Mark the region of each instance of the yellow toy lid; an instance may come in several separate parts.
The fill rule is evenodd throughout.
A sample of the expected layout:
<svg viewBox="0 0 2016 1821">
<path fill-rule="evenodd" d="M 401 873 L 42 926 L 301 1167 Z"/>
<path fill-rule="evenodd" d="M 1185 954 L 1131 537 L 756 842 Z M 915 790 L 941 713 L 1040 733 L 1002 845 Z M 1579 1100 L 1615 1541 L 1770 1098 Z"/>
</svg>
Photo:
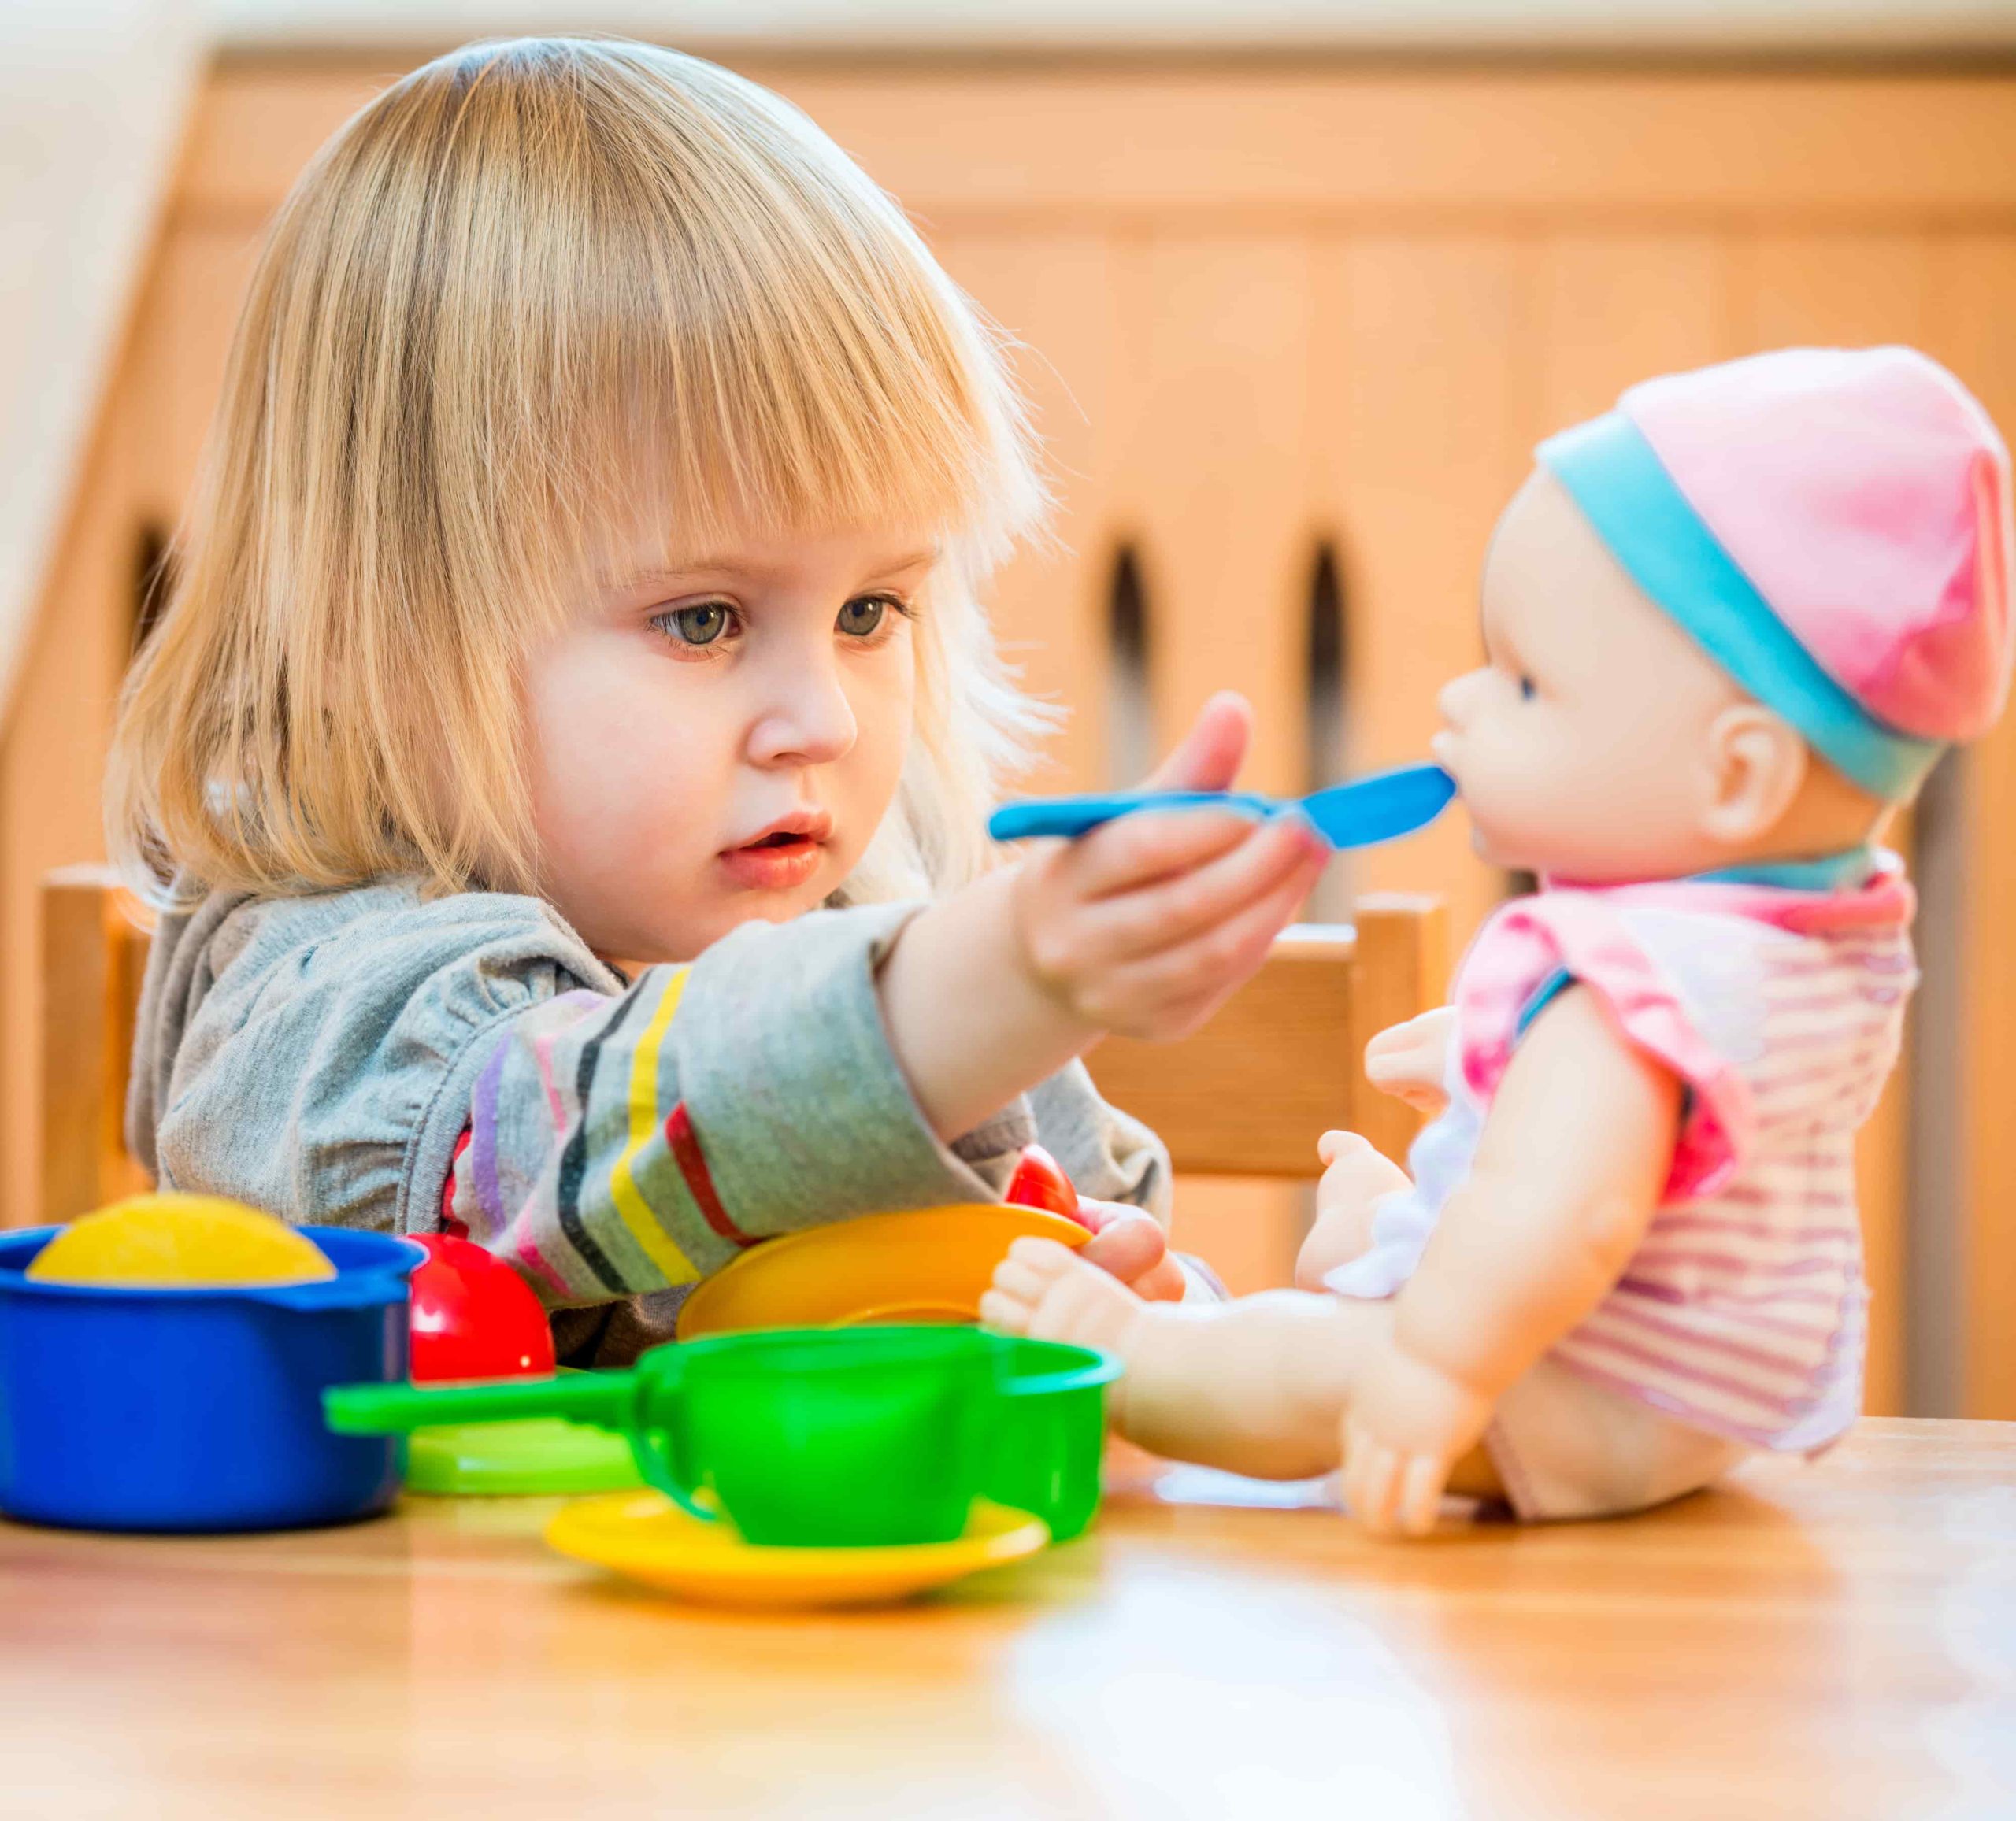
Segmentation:
<svg viewBox="0 0 2016 1821">
<path fill-rule="evenodd" d="M 1092 1237 L 1085 1227 L 1059 1216 L 1012 1204 L 967 1204 L 865 1216 L 763 1242 L 696 1286 L 681 1308 L 676 1331 L 680 1340 L 746 1329 L 974 1321 L 995 1268 L 1018 1237 L 1046 1237 L 1079 1248 Z"/>
</svg>

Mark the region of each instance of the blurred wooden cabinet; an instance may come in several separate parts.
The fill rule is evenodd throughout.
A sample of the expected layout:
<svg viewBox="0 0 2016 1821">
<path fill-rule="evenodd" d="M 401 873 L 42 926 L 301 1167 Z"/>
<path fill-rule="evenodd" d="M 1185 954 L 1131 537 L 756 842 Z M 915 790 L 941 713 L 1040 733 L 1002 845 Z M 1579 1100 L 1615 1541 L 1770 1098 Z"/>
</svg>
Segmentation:
<svg viewBox="0 0 2016 1821">
<path fill-rule="evenodd" d="M 1474 661 L 1476 574 L 1492 521 L 1546 431 L 1602 409 L 1634 377 L 1788 342 L 1912 340 L 1954 365 L 2007 425 L 2016 416 L 2016 76 L 1311 65 L 888 65 L 746 59 L 741 67 L 798 101 L 904 202 L 955 275 L 1014 337 L 1058 484 L 1062 544 L 1022 557 L 998 584 L 997 618 L 1031 685 L 1073 708 L 1042 784 L 1091 783 L 1132 768 L 1217 687 L 1242 687 L 1260 709 L 1255 781 L 1285 789 L 1421 753 L 1440 680 Z M 0 1120 L 6 1216 L 34 1208 L 35 882 L 49 866 L 95 857 L 95 768 L 144 561 L 185 498 L 246 273 L 271 209 L 325 135 L 398 65 L 228 62 L 209 80 L 0 765 Z M 1925 936 L 1955 956 L 1967 990 L 1934 1041 L 1966 1085 L 1953 1140 L 1965 1408 L 2016 1416 L 2016 1231 L 1999 1206 L 2016 1167 L 1998 1100 L 2016 1085 L 2016 729 L 1975 754 L 1959 801 L 1968 868 L 1964 911 Z M 1870 1131 L 1864 1184 L 1877 1305 L 1872 1408 L 1902 1403 L 1907 1159 L 1900 1093 Z M 1356 861 L 1338 890 L 1435 890 L 1449 897 L 1459 940 L 1502 890 L 1451 822 L 1421 839 Z M 1254 1241 L 1248 1276 L 1284 1272 L 1292 1232 Z"/>
</svg>

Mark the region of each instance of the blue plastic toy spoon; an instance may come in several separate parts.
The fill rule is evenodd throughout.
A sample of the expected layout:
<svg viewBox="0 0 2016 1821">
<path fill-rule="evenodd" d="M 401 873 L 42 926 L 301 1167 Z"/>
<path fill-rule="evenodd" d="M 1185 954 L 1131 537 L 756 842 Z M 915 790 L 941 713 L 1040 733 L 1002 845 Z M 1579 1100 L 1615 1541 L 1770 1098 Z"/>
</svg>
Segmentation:
<svg viewBox="0 0 2016 1821">
<path fill-rule="evenodd" d="M 1403 767 L 1316 792 L 1303 799 L 1280 799 L 1251 793 L 1147 791 L 1067 796 L 1019 801 L 1003 805 L 989 818 L 989 833 L 999 842 L 1039 836 L 1076 836 L 1125 814 L 1146 809 L 1224 806 L 1264 818 L 1292 807 L 1299 807 L 1336 849 L 1379 844 L 1413 832 L 1434 821 L 1455 795 L 1455 781 L 1440 766 L 1427 764 Z"/>
</svg>

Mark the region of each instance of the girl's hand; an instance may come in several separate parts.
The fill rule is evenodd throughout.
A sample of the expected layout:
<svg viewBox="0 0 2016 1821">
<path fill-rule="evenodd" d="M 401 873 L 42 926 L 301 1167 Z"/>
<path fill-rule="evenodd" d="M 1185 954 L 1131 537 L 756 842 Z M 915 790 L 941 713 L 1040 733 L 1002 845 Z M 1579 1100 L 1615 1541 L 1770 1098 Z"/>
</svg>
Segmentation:
<svg viewBox="0 0 2016 1821">
<path fill-rule="evenodd" d="M 1366 1075 L 1377 1089 L 1399 1098 L 1432 1119 L 1439 1116 L 1448 1105 L 1445 1084 L 1448 1049 L 1455 1035 L 1455 1014 L 1453 1007 L 1441 1007 L 1379 1033 L 1367 1046 L 1365 1058 Z"/>
<path fill-rule="evenodd" d="M 1145 1301 L 1181 1301 L 1185 1291 L 1185 1276 L 1174 1257 L 1169 1253 L 1164 1231 L 1151 1216 L 1137 1207 L 1080 1197 L 1077 1217 L 1092 1229 L 1095 1237 L 1081 1249 L 1080 1257 L 1107 1272 Z"/>
<path fill-rule="evenodd" d="M 1014 922 L 1026 979 L 1069 1017 L 1099 1031 L 1158 1040 L 1179 1038 L 1197 1028 L 1262 964 L 1271 942 L 1314 887 L 1330 850 L 1300 817 L 1281 816 L 1262 823 L 1232 811 L 1137 812 L 1100 827 L 1069 843 L 1042 843 L 1021 862 L 1014 893 Z M 1232 783 L 1250 736 L 1251 711 L 1240 697 L 1222 694 L 1207 704 L 1187 738 L 1147 783 L 1151 789 L 1225 790 Z"/>
<path fill-rule="evenodd" d="M 1033 843 L 1018 864 L 999 868 L 912 917 L 881 964 L 877 982 L 890 1046 L 932 1131 L 950 1143 L 1110 1033 L 1172 1038 L 1194 1029 L 1254 971 L 1314 885 L 1330 851 L 1304 820 L 1286 816 L 1262 824 L 1234 812 L 1195 810 L 1129 814 L 1069 842 Z M 1251 711 L 1237 695 L 1220 695 L 1206 705 L 1189 735 L 1150 782 L 1152 787 L 1216 790 L 1231 784 L 1248 742 Z"/>
</svg>

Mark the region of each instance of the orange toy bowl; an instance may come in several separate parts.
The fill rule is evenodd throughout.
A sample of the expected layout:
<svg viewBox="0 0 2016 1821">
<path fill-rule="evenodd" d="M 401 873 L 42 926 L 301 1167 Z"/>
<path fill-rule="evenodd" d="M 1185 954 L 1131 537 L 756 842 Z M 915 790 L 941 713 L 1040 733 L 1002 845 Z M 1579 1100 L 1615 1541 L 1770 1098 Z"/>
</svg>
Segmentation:
<svg viewBox="0 0 2016 1821">
<path fill-rule="evenodd" d="M 1018 1205 L 973 1204 L 871 1215 L 770 1240 L 755 1246 L 695 1289 L 680 1310 L 676 1332 L 679 1339 L 755 1328 L 861 1325 L 873 1323 L 969 1322 L 977 1319 L 980 1300 L 1014 1238 L 1046 1237 L 1077 1248 L 1091 1237 L 1085 1227 L 1058 1216 Z"/>
</svg>

